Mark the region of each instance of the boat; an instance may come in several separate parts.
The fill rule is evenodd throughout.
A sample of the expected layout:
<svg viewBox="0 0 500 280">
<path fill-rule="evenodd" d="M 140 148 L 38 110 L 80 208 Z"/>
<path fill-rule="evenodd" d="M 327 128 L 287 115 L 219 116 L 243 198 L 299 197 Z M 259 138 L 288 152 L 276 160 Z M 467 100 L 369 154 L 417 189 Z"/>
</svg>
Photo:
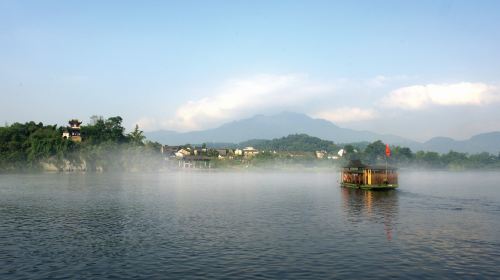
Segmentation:
<svg viewBox="0 0 500 280">
<path fill-rule="evenodd" d="M 363 164 L 360 160 L 351 160 L 349 164 L 343 167 L 341 171 L 341 186 L 345 187 L 369 190 L 375 190 L 394 189 L 398 187 L 398 178 L 397 169 L 386 165 L 384 166 L 371 166 Z"/>
</svg>

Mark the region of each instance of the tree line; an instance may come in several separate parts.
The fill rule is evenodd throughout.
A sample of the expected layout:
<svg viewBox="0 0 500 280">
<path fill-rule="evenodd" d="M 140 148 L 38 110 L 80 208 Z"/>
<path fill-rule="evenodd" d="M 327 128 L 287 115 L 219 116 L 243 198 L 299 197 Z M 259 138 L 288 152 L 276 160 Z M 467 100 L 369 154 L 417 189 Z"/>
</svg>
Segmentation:
<svg viewBox="0 0 500 280">
<path fill-rule="evenodd" d="M 132 169 L 142 167 L 148 167 L 161 159 L 158 154 L 161 144 L 150 141 L 146 141 L 142 131 L 137 127 L 130 133 L 126 134 L 122 123 L 123 119 L 118 116 L 106 119 L 94 116 L 90 124 L 81 126 L 82 142 L 75 142 L 69 139 L 63 139 L 62 134 L 65 127 L 54 125 L 45 125 L 40 122 L 15 123 L 0 128 L 0 171 L 27 170 L 39 170 L 43 168 L 42 163 L 50 164 L 58 168 L 77 166 L 86 170 L 117 170 Z"/>
<path fill-rule="evenodd" d="M 383 164 L 387 161 L 388 164 L 402 167 L 417 167 L 437 169 L 459 170 L 472 169 L 486 169 L 484 168 L 495 169 L 500 168 L 500 153 L 496 155 L 485 152 L 474 154 L 470 154 L 453 151 L 449 151 L 448 153 L 440 154 L 436 152 L 428 151 L 421 151 L 413 152 L 409 147 L 390 146 L 391 154 L 389 158 L 385 154 L 386 146 L 382 141 L 378 140 L 367 145 L 363 148 L 355 145 L 345 145 L 344 148 L 346 152 L 346 159 L 358 159 L 370 164 Z"/>
<path fill-rule="evenodd" d="M 253 140 L 241 143 L 240 146 L 243 145 L 253 146 L 258 149 L 263 151 L 255 158 L 258 161 L 282 159 L 296 162 L 305 161 L 312 162 L 314 158 L 314 153 L 299 153 L 303 152 L 325 151 L 332 157 L 338 157 L 337 163 L 340 165 L 345 164 L 350 160 L 354 159 L 358 159 L 367 164 L 388 164 L 401 167 L 417 167 L 437 169 L 459 170 L 472 169 L 495 169 L 500 168 L 500 153 L 496 155 L 490 154 L 486 152 L 474 154 L 470 154 L 453 151 L 442 154 L 430 151 L 421 151 L 413 152 L 410 148 L 394 145 L 390 146 L 391 152 L 391 157 L 386 157 L 386 145 L 380 140 L 370 143 L 364 142 L 349 144 L 336 144 L 332 141 L 324 140 L 304 134 L 297 134 L 271 140 Z M 339 150 L 344 149 L 342 157 L 338 155 Z M 329 160 L 327 156 L 323 160 Z M 294 154 L 298 156 L 293 157 Z"/>
<path fill-rule="evenodd" d="M 90 124 L 81 126 L 82 143 L 61 138 L 66 127 L 33 122 L 17 123 L 0 127 L 0 172 L 26 170 L 42 170 L 47 164 L 60 169 L 77 167 L 88 171 L 97 170 L 154 170 L 162 166 L 161 144 L 147 140 L 137 125 L 131 133 L 126 133 L 122 124 L 123 120 L 120 116 L 105 118 L 92 116 Z M 387 158 L 385 154 L 385 144 L 380 141 L 369 143 L 337 144 L 333 142 L 304 134 L 296 134 L 271 140 L 251 140 L 242 143 L 238 146 L 253 146 L 262 152 L 251 160 L 256 164 L 301 164 L 314 165 L 319 163 L 315 156 L 315 151 L 326 151 L 331 158 L 325 157 L 320 164 L 327 165 L 329 160 L 334 164 L 341 165 L 352 159 L 359 159 L 368 164 L 387 164 L 403 167 L 422 167 L 426 168 L 459 170 L 470 169 L 489 169 L 500 168 L 500 156 L 487 153 L 469 154 L 452 151 L 444 154 L 421 151 L 414 152 L 407 147 L 391 146 L 391 156 Z M 346 151 L 341 157 L 332 161 L 332 157 L 337 157 L 340 149 Z"/>
</svg>

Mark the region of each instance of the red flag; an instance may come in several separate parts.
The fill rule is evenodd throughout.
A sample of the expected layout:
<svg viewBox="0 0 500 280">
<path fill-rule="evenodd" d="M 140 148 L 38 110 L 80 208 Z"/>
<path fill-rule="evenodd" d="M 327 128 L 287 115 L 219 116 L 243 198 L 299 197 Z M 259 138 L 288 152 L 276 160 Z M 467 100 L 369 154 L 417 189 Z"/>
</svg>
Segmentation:
<svg viewBox="0 0 500 280">
<path fill-rule="evenodd" d="M 386 144 L 386 148 L 385 152 L 387 157 L 390 157 L 391 155 L 391 151 L 388 144 Z"/>
</svg>

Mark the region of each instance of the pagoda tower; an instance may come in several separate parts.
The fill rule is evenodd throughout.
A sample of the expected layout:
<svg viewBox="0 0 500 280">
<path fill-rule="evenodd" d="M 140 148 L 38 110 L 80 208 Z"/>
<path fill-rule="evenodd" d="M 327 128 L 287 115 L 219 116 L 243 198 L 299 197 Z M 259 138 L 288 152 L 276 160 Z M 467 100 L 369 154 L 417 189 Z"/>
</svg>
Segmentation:
<svg viewBox="0 0 500 280">
<path fill-rule="evenodd" d="M 80 126 L 82 123 L 77 119 L 73 119 L 68 122 L 70 124 L 69 125 L 63 133 L 63 135 L 62 135 L 64 139 L 69 139 L 75 142 L 80 142 L 82 141 L 81 134 L 81 130 Z"/>
</svg>

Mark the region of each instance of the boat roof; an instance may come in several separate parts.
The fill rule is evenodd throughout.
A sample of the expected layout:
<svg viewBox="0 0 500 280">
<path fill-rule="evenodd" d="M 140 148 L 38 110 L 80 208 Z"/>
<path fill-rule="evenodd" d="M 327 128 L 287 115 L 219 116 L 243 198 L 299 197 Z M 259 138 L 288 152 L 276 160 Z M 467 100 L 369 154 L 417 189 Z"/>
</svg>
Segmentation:
<svg viewBox="0 0 500 280">
<path fill-rule="evenodd" d="M 368 167 L 368 166 L 362 163 L 361 160 L 352 160 L 345 166 L 343 167 L 346 168 L 364 168 Z"/>
</svg>

